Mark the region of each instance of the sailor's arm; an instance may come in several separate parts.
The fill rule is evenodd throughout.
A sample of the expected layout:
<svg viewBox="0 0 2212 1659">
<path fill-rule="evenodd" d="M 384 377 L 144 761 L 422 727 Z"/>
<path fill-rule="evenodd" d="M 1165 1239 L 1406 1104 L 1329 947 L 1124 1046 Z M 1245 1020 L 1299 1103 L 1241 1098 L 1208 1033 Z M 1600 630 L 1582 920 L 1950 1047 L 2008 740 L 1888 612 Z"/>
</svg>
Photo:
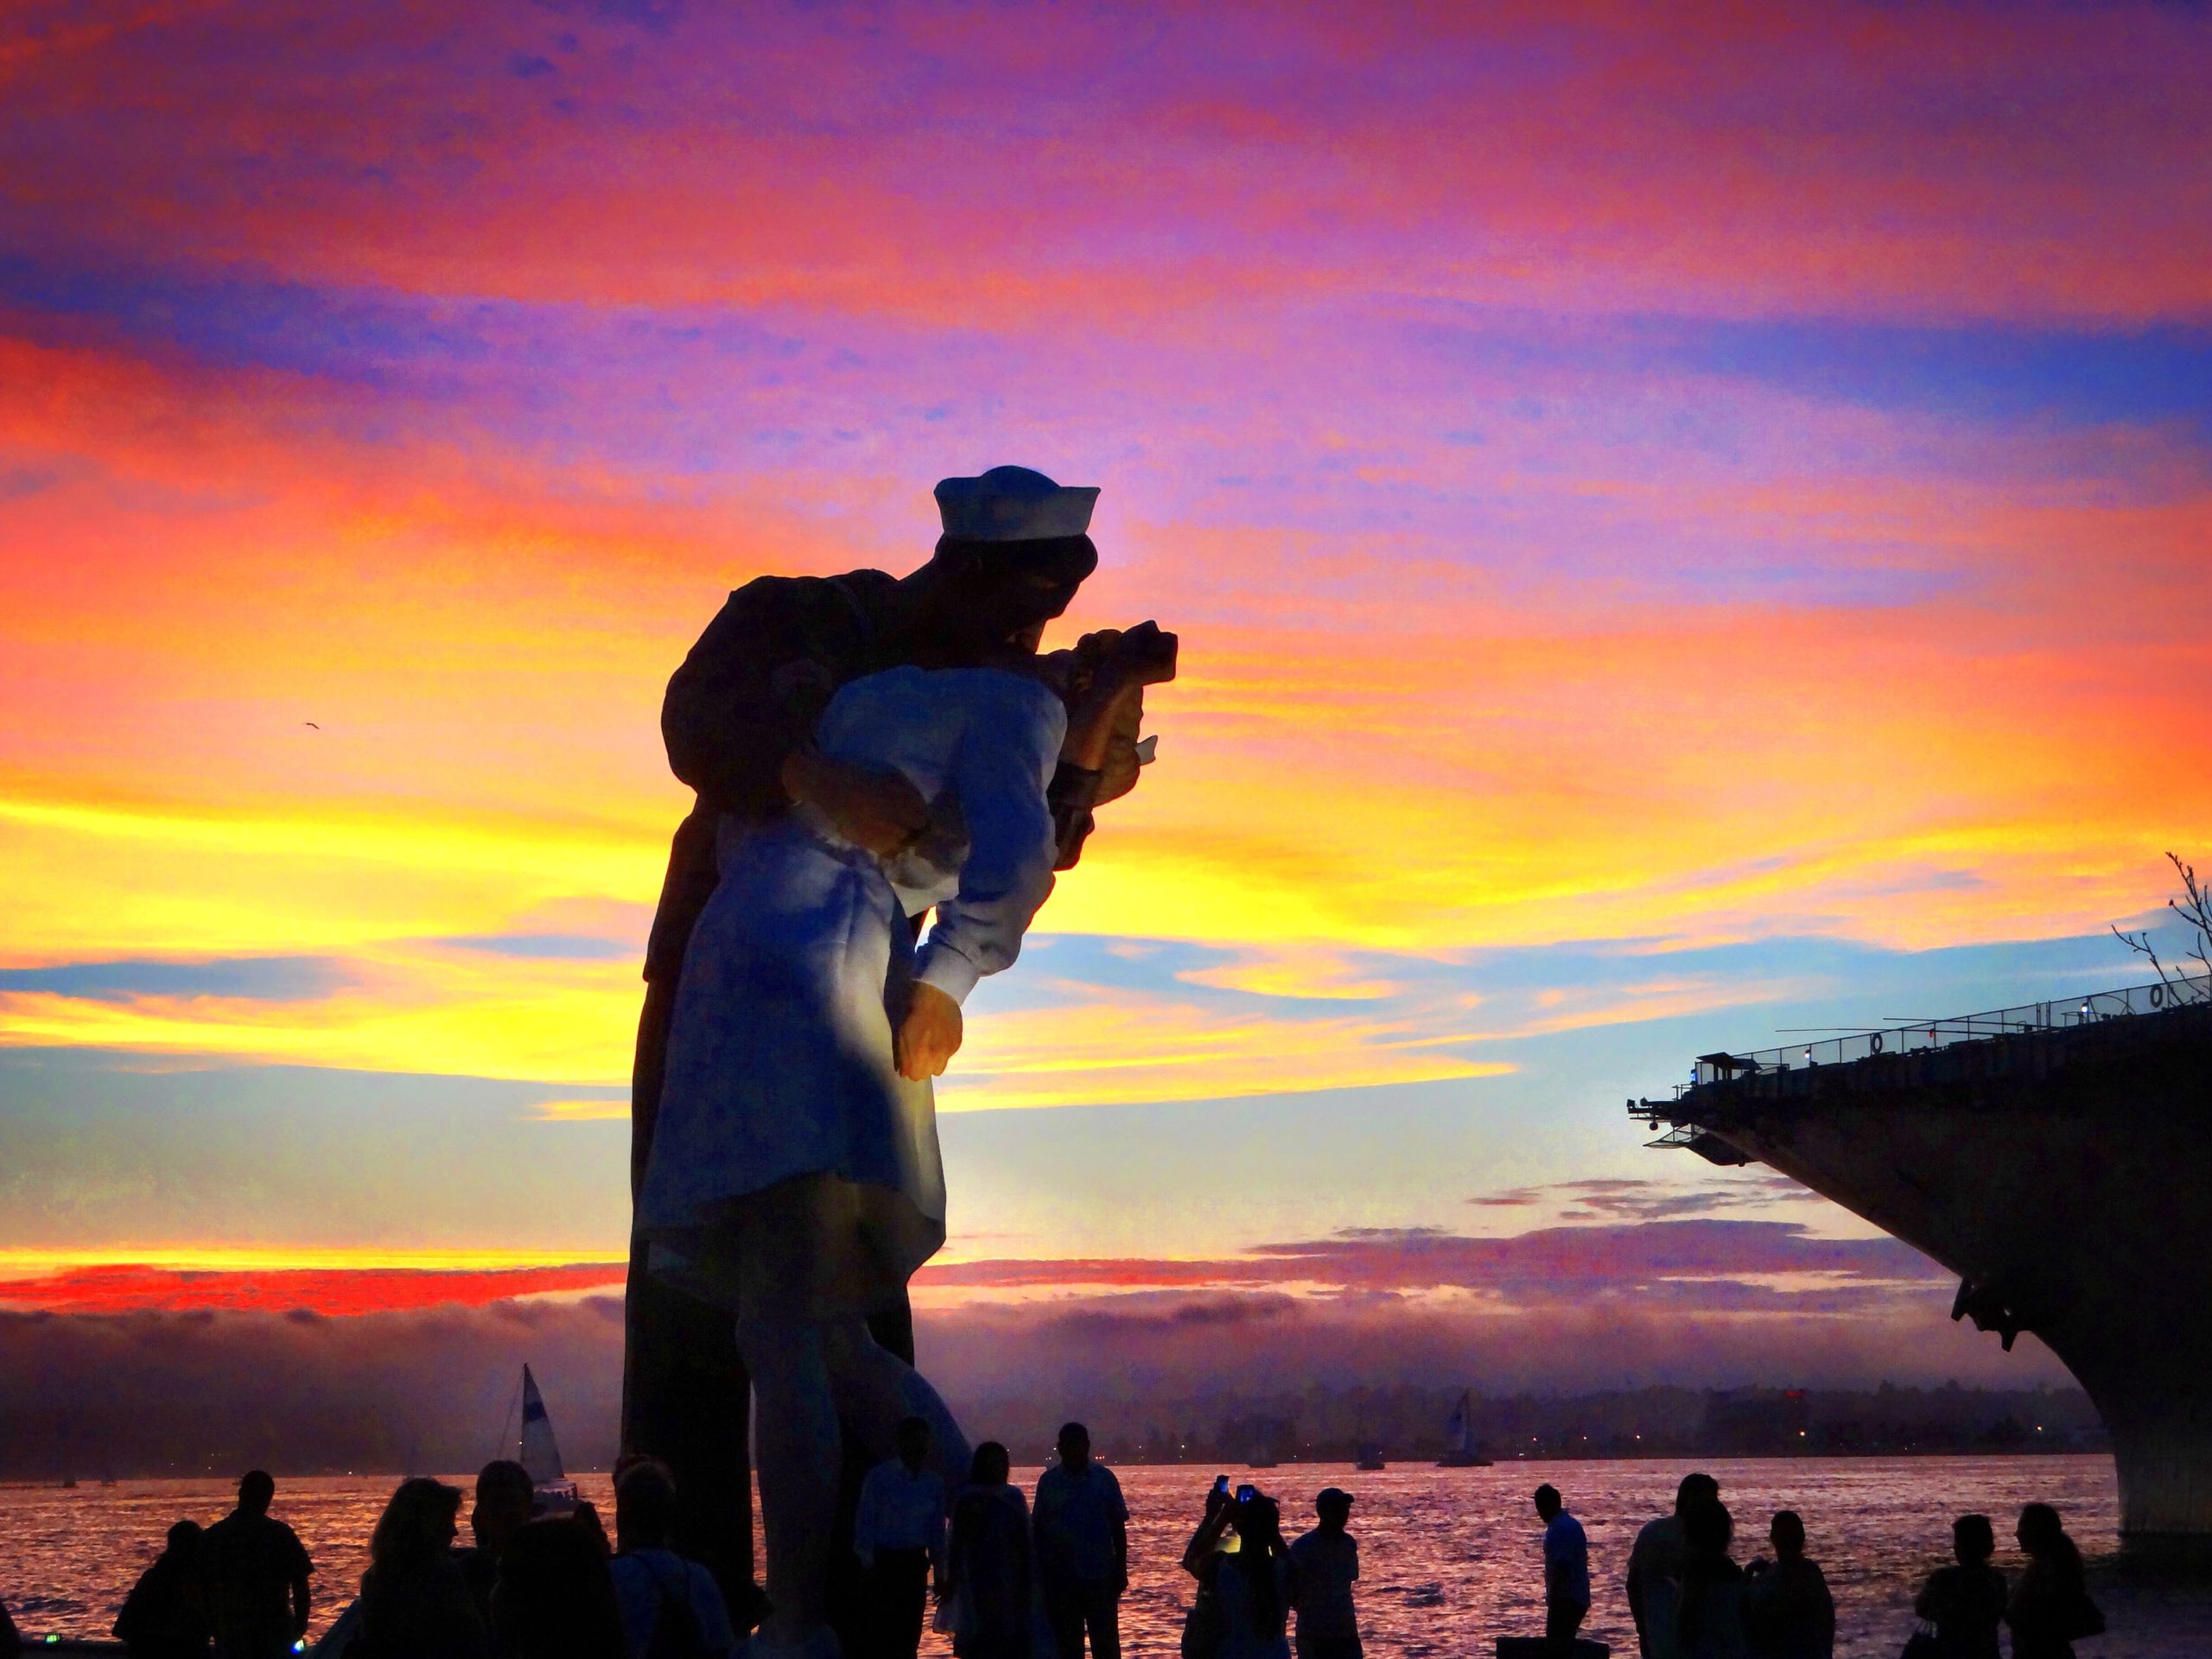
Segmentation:
<svg viewBox="0 0 2212 1659">
<path fill-rule="evenodd" d="M 734 592 L 670 681 L 662 711 L 662 730 L 671 768 L 713 810 L 761 817 L 796 800 L 817 805 L 850 841 L 880 853 L 893 852 L 927 823 L 927 807 L 906 779 L 852 766 L 818 753 L 810 741 L 815 719 L 836 686 L 833 671 L 792 647 L 808 637 L 795 586 L 788 578 L 762 577 Z M 809 677 L 820 684 L 781 696 L 774 682 L 781 673 Z"/>
<path fill-rule="evenodd" d="M 671 678 L 664 702 L 660 723 L 670 764 L 677 777 L 720 809 L 756 814 L 780 804 L 783 764 L 810 734 L 814 714 L 798 699 L 771 696 L 772 676 L 783 665 L 801 661 L 791 643 L 804 639 L 804 621 L 787 580 L 762 576 L 734 591 Z M 825 668 L 822 701 L 830 690 Z"/>
</svg>

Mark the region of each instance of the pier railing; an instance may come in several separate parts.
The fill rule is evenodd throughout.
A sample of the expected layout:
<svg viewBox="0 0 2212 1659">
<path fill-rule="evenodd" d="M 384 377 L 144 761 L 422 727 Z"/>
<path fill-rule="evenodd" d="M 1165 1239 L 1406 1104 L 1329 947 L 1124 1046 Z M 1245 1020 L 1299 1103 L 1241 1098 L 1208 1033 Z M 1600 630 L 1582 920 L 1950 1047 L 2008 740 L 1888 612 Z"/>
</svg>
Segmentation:
<svg viewBox="0 0 2212 1659">
<path fill-rule="evenodd" d="M 1880 1055 L 1936 1049 L 2020 1033 L 2066 1029 L 2164 1011 L 2180 1005 L 2212 1003 L 2212 979 L 2177 976 L 2169 981 L 1932 1020 L 1897 1020 L 1882 1028 L 1864 1030 L 1764 1050 L 1700 1057 L 1694 1065 L 1689 1087 L 1700 1087 L 1746 1076 L 1842 1064 Z"/>
</svg>

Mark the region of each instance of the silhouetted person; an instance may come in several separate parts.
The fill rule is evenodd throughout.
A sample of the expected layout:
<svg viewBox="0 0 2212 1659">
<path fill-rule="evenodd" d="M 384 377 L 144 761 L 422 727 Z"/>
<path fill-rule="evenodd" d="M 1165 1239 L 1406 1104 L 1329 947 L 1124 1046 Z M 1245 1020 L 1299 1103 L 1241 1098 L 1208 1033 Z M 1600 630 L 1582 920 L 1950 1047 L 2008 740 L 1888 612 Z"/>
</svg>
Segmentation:
<svg viewBox="0 0 2212 1659">
<path fill-rule="evenodd" d="M 1677 1586 L 1684 1550 L 1683 1516 L 1688 1508 L 1701 1501 L 1719 1502 L 1719 1484 L 1707 1474 L 1694 1471 L 1679 1483 L 1673 1514 L 1649 1522 L 1640 1530 L 1633 1546 L 1625 1580 L 1625 1592 L 1642 1653 L 1649 1659 L 1663 1659 L 1669 1654 L 1677 1599 Z"/>
<path fill-rule="evenodd" d="M 531 1477 L 518 1462 L 501 1458 L 484 1465 L 476 1478 L 469 1521 L 474 1547 L 459 1552 L 457 1560 L 481 1619 L 490 1627 L 492 1591 L 497 1580 L 499 1558 L 507 1543 L 530 1522 L 536 1501 Z"/>
<path fill-rule="evenodd" d="M 664 1464 L 647 1458 L 630 1465 L 616 1478 L 615 1497 L 618 1552 L 609 1565 L 630 1659 L 718 1659 L 734 1651 L 737 1643 L 723 1597 L 712 1573 L 703 1565 L 685 1560 L 669 1546 L 677 1505 L 674 1478 Z"/>
<path fill-rule="evenodd" d="M 1114 1474 L 1090 1457 L 1090 1438 L 1084 1424 L 1071 1421 L 1063 1426 L 1058 1438 L 1058 1463 L 1043 1471 L 1036 1490 L 1033 1523 L 1034 1554 L 1046 1617 L 1059 1659 L 1082 1659 L 1087 1632 L 1093 1659 L 1119 1659 L 1118 1602 L 1127 1587 L 1127 1507 Z"/>
<path fill-rule="evenodd" d="M 603 1555 L 611 1560 L 615 1552 L 614 1544 L 609 1538 L 596 1505 L 589 1500 L 583 1500 L 576 1503 L 569 1516 L 596 1541 Z"/>
<path fill-rule="evenodd" d="M 135 1659 L 201 1659 L 210 1649 L 213 1636 L 202 1602 L 199 1578 L 199 1553 L 205 1535 L 198 1522 L 181 1519 L 168 1529 L 164 1552 L 142 1573 L 120 1609 L 111 1631 Z"/>
<path fill-rule="evenodd" d="M 1717 1498 L 1694 1501 L 1681 1515 L 1683 1548 L 1678 1576 L 1679 1601 L 1674 1624 L 1675 1652 L 1679 1659 L 1743 1659 L 1747 1652 L 1741 1613 L 1745 1573 L 1728 1554 L 1732 1536 L 1732 1517 Z"/>
<path fill-rule="evenodd" d="M 1186 1613 L 1179 1651 L 1190 1659 L 1208 1659 L 1218 1652 L 1223 1642 L 1217 1578 L 1223 1559 L 1236 1551 L 1239 1544 L 1234 1531 L 1235 1500 L 1224 1474 L 1208 1490 L 1202 1520 L 1191 1538 L 1181 1558 L 1181 1566 L 1197 1582 L 1192 1601 Z"/>
<path fill-rule="evenodd" d="M 868 1599 L 871 1612 L 872 1649 L 884 1659 L 912 1659 L 918 1651 L 932 1575 L 942 1582 L 945 1560 L 946 1487 L 943 1478 L 928 1465 L 931 1448 L 929 1424 L 918 1416 L 908 1416 L 897 1426 L 897 1455 L 877 1464 L 867 1475 L 861 1491 L 854 1523 L 854 1552 L 868 1573 Z"/>
<path fill-rule="evenodd" d="M 1562 1655 L 1568 1654 L 1589 1610 L 1591 1597 L 1586 1535 L 1579 1521 L 1567 1511 L 1557 1489 L 1547 1482 L 1534 1492 L 1534 1506 L 1546 1525 L 1542 1542 L 1546 1616 L 1546 1640 L 1549 1649 Z"/>
<path fill-rule="evenodd" d="M 453 1548 L 462 1494 L 459 1489 L 427 1478 L 410 1478 L 395 1490 L 371 1537 L 371 1565 L 362 1578 L 356 1636 L 346 1649 L 347 1659 L 482 1659 L 489 1649 L 487 1633 Z"/>
<path fill-rule="evenodd" d="M 1216 1581 L 1221 1611 L 1222 1659 L 1291 1659 L 1286 1629 L 1294 1591 L 1294 1572 L 1287 1548 L 1281 1534 L 1279 1508 L 1272 1498 L 1256 1492 L 1236 1504 L 1234 1522 L 1240 1545 L 1235 1553 L 1220 1556 Z"/>
<path fill-rule="evenodd" d="M 1969 1514 L 1957 1517 L 1953 1525 L 1955 1565 L 1936 1570 L 1916 1599 L 1915 1614 L 1933 1624 L 1938 1651 L 1947 1659 L 1999 1659 L 1999 1630 L 2009 1599 L 2006 1576 L 1990 1563 L 1996 1547 L 1993 1527 L 1986 1515 Z"/>
<path fill-rule="evenodd" d="M 0 1600 L 0 1659 L 13 1659 L 21 1653 L 22 1645 L 21 1637 L 10 1615 L 3 1600 Z"/>
<path fill-rule="evenodd" d="M 1805 1556 L 1806 1534 L 1801 1516 L 1786 1510 L 1774 1515 L 1769 1535 L 1775 1558 L 1755 1560 L 1746 1570 L 1742 1616 L 1748 1644 L 1756 1659 L 1833 1659 L 1835 1623 L 1834 1603 L 1819 1564 Z"/>
<path fill-rule="evenodd" d="M 257 1469 L 241 1478 L 237 1509 L 206 1530 L 200 1549 L 200 1587 L 220 1659 L 280 1659 L 308 1630 L 311 1560 L 291 1529 L 267 1514 L 276 1490 L 272 1477 Z"/>
<path fill-rule="evenodd" d="M 1021 1491 L 1009 1482 L 1010 1456 L 1002 1443 L 985 1441 L 973 1453 L 969 1480 L 952 1503 L 944 1595 L 951 1611 L 954 1653 L 961 1659 L 1029 1659 L 1030 1616 L 1033 1580 L 1028 1509 Z"/>
<path fill-rule="evenodd" d="M 2046 1503 L 2030 1503 L 2022 1509 L 2015 1535 L 2029 1561 L 2014 1587 L 2004 1617 L 2012 1633 L 2012 1659 L 2074 1659 L 2073 1641 L 2102 1632 L 2105 1622 L 2088 1593 L 2082 1560 L 2076 1547 L 2063 1529 L 2058 1511 Z"/>
<path fill-rule="evenodd" d="M 1347 1529 L 1353 1500 L 1348 1492 L 1331 1486 L 1317 1495 L 1314 1504 L 1319 1524 L 1289 1545 L 1296 1650 L 1299 1659 L 1363 1659 L 1352 1588 L 1359 1577 L 1358 1544 Z"/>
<path fill-rule="evenodd" d="M 625 1638 L 608 1560 L 597 1538 L 569 1517 L 536 1519 L 520 1529 L 504 1548 L 493 1594 L 492 1631 L 494 1649 L 505 1659 L 627 1659 Z"/>
</svg>

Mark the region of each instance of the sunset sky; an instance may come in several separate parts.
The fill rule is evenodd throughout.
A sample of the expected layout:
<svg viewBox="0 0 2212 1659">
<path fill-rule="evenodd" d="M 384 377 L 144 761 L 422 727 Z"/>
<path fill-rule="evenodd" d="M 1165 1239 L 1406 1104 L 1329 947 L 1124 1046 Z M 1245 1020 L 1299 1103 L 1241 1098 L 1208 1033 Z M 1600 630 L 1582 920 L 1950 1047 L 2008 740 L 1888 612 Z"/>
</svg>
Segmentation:
<svg viewBox="0 0 2212 1659">
<path fill-rule="evenodd" d="M 1702 1048 L 1770 1045 L 1777 1029 L 1961 1013 L 2144 977 L 2106 930 L 2162 902 L 2164 853 L 2211 844 L 2212 17 L 2195 6 L 711 6 L 666 0 L 474 5 L 19 2 L 0 28 L 0 1308 L 376 1313 L 607 1288 L 626 1237 L 626 1083 L 646 920 L 685 791 L 667 774 L 656 723 L 664 680 L 729 589 L 760 573 L 912 569 L 934 539 L 933 481 L 1009 461 L 1097 486 L 1101 569 L 1058 633 L 1152 616 L 1183 632 L 1184 675 L 1151 700 L 1160 759 L 1063 881 L 1019 966 L 970 1001 L 969 1042 L 942 1089 L 952 1245 L 916 1286 L 929 1328 L 1106 1306 L 1161 1319 L 1230 1297 L 1324 1324 L 1392 1305 L 1476 1332 L 1567 1304 L 1618 1313 L 1558 1335 L 1563 1369 L 1624 1381 L 1698 1363 L 1616 1341 L 1639 1319 L 1719 1331 L 1738 1370 L 2056 1376 L 1943 1319 L 1951 1292 L 1840 1211 L 1761 1178 L 1646 1151 L 1622 1099 L 1667 1089 Z"/>
</svg>

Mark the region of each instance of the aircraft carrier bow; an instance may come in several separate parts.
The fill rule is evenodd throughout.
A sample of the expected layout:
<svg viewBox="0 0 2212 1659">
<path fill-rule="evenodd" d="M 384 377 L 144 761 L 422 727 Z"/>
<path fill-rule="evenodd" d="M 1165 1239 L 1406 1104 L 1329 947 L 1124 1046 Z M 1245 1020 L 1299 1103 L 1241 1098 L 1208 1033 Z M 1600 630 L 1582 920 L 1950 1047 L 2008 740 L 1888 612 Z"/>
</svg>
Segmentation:
<svg viewBox="0 0 2212 1659">
<path fill-rule="evenodd" d="M 2032 1332 L 2069 1367 L 2097 1406 L 2112 1438 L 2120 1482 L 2123 1535 L 2130 1544 L 2212 1545 L 2212 1007 L 2201 982 L 2187 980 L 1871 1032 L 1760 1052 L 1704 1055 L 1670 1099 L 1630 1101 L 1630 1114 L 1666 1131 L 1653 1145 L 1686 1147 L 1724 1166 L 1758 1161 L 1787 1174 L 1916 1248 L 1961 1276 L 1953 1315 L 1998 1333 L 2009 1351 L 2018 1331 Z"/>
</svg>

